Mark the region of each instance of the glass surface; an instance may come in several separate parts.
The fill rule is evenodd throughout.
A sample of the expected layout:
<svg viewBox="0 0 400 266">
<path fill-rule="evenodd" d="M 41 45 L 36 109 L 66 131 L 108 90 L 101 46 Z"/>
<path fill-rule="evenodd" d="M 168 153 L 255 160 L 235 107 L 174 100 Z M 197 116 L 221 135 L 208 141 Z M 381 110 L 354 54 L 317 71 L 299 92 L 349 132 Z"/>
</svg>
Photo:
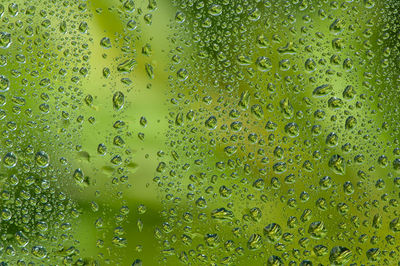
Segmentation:
<svg viewBox="0 0 400 266">
<path fill-rule="evenodd" d="M 400 0 L 39 0 L 0 0 L 0 265 L 320 265 L 400 265 L 400 109 Z"/>
</svg>

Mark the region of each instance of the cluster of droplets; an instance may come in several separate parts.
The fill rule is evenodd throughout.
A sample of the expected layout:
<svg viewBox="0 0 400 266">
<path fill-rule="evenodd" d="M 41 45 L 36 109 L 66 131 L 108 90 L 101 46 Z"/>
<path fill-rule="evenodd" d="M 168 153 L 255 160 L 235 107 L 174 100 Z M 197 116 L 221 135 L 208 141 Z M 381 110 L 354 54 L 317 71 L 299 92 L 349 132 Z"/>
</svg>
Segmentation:
<svg viewBox="0 0 400 266">
<path fill-rule="evenodd" d="M 1 202 L 0 207 L 0 262 L 15 265 L 24 265 L 28 263 L 60 261 L 68 262 L 79 252 L 73 245 L 75 239 L 71 229 L 80 212 L 64 186 L 70 183 L 70 172 L 67 159 L 61 155 L 73 148 L 73 137 L 66 129 L 72 112 L 80 105 L 78 97 L 80 80 L 87 74 L 89 54 L 83 30 L 84 26 L 77 28 L 77 24 L 84 25 L 86 4 L 65 1 L 56 8 L 56 1 L 38 5 L 37 1 L 29 1 L 25 3 L 8 1 L 0 3 L 0 69 L 0 108 L 1 138 L 2 146 L 0 150 L 1 158 L 0 169 L 2 177 L 0 183 Z"/>
<path fill-rule="evenodd" d="M 125 112 L 128 105 L 127 96 L 135 87 L 133 73 L 138 64 L 136 56 L 136 42 L 140 37 L 140 19 L 144 20 L 143 25 L 152 25 L 152 12 L 157 9 L 157 1 L 151 0 L 143 6 L 131 0 L 105 4 L 85 1 L 51 1 L 45 2 L 31 0 L 23 4 L 9 1 L 0 4 L 0 117 L 3 144 L 0 149 L 2 177 L 0 181 L 1 203 L 0 212 L 0 262 L 13 264 L 36 263 L 56 264 L 61 263 L 82 265 L 90 261 L 97 263 L 102 260 L 117 263 L 122 258 L 105 256 L 105 250 L 118 252 L 129 244 L 124 227 L 129 221 L 130 208 L 122 190 L 128 191 L 132 184 L 128 179 L 129 172 L 136 171 L 137 166 L 132 160 L 134 143 L 141 143 L 145 137 L 143 131 L 138 133 L 135 142 L 127 120 L 131 120 Z M 81 215 L 81 219 L 94 219 L 91 224 L 97 231 L 92 241 L 99 251 L 99 260 L 79 253 L 80 236 L 73 236 L 87 229 L 78 227 L 75 218 Z M 111 18 L 121 24 L 116 28 L 105 26 L 100 36 L 96 34 L 97 21 Z M 154 68 L 151 63 L 144 63 L 144 67 L 149 80 L 154 79 Z M 142 55 L 148 59 L 153 51 L 149 41 L 143 46 Z M 142 116 L 138 125 L 143 129 L 147 127 L 147 119 Z M 145 205 L 139 205 L 136 214 L 141 215 L 147 211 Z M 143 224 L 139 217 L 137 221 L 138 231 L 142 232 Z M 103 228 L 113 228 L 112 235 L 105 234 Z M 80 200 L 90 193 L 95 200 Z M 90 91 L 97 86 L 104 87 L 99 91 Z M 112 195 L 112 199 L 102 200 L 107 195 Z M 138 265 L 142 262 L 137 259 L 133 264 Z M 136 249 L 139 253 L 142 249 L 139 244 Z"/>
<path fill-rule="evenodd" d="M 66 194 L 61 191 L 58 182 L 58 177 L 60 173 L 53 165 L 48 154 L 43 151 L 36 151 L 31 144 L 15 152 L 8 152 L 2 159 L 3 165 L 1 166 L 6 168 L 5 172 L 8 176 L 4 175 L 2 180 L 0 219 L 2 241 L 0 247 L 2 258 L 19 263 L 24 263 L 24 257 L 41 259 L 54 256 L 47 253 L 49 242 L 57 242 L 70 240 L 72 236 L 70 233 L 71 227 L 70 218 L 80 216 L 74 203 Z"/>
<path fill-rule="evenodd" d="M 164 192 L 164 223 L 154 232 L 163 248 L 164 261 L 191 263 L 241 264 L 250 260 L 271 265 L 310 265 L 318 262 L 339 265 L 352 262 L 393 264 L 398 262 L 399 180 L 398 124 L 395 120 L 396 107 L 387 101 L 388 94 L 398 99 L 398 81 L 399 35 L 398 20 L 392 11 L 399 7 L 395 0 L 380 4 L 375 1 L 323 1 L 312 3 L 307 1 L 187 1 L 175 1 L 177 11 L 172 29 L 179 31 L 180 41 L 170 53 L 171 58 L 169 132 L 170 157 L 161 158 L 155 180 Z M 389 92 L 388 87 L 394 87 L 396 92 Z"/>
</svg>

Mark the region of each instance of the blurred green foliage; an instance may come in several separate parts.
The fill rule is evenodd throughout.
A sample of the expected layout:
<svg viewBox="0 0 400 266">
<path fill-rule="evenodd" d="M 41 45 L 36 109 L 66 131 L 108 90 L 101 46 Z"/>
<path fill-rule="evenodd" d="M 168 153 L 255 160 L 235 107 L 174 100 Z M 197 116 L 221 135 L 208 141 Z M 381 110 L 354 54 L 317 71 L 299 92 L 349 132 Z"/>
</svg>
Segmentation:
<svg viewBox="0 0 400 266">
<path fill-rule="evenodd" d="M 0 3 L 1 32 L 12 32 L 12 46 L 0 50 L 7 60 L 0 73 L 10 78 L 11 88 L 6 97 L 24 97 L 24 103 L 7 104 L 1 109 L 9 115 L 1 123 L 4 136 L 0 150 L 3 159 L 10 150 L 17 151 L 19 161 L 16 168 L 1 166 L 0 190 L 12 189 L 9 183 L 11 174 L 24 176 L 31 172 L 37 183 L 49 176 L 56 176 L 51 183 L 55 191 L 65 193 L 72 205 L 65 219 L 73 225 L 64 240 L 40 239 L 36 241 L 49 246 L 47 264 L 56 264 L 63 259 L 65 264 L 92 264 L 131 265 L 138 258 L 146 265 L 177 265 L 183 251 L 192 250 L 194 265 L 223 261 L 228 253 L 234 254 L 233 265 L 264 264 L 272 254 L 284 253 L 279 246 L 268 246 L 265 252 L 253 251 L 249 243 L 273 223 L 286 227 L 289 215 L 301 216 L 306 209 L 314 210 L 317 197 L 330 197 L 329 204 L 338 211 L 329 215 L 316 210 L 312 221 L 323 220 L 329 236 L 325 240 L 330 248 L 350 245 L 349 237 L 336 237 L 337 224 L 350 227 L 350 215 L 358 212 L 366 197 L 385 200 L 384 192 L 398 198 L 398 188 L 393 180 L 397 155 L 393 150 L 398 146 L 397 113 L 394 102 L 398 102 L 398 64 L 390 69 L 384 68 L 387 49 L 393 49 L 394 59 L 388 59 L 391 64 L 398 63 L 398 5 L 377 1 L 371 10 L 369 1 L 294 1 L 291 7 L 265 7 L 264 24 L 255 21 L 257 13 L 250 9 L 235 18 L 228 17 L 239 4 L 231 0 L 232 10 L 223 15 L 227 21 L 218 21 L 219 9 L 206 0 L 208 11 L 190 5 L 193 1 L 132 1 L 106 0 L 84 1 L 15 1 Z M 292 151 L 286 172 L 296 174 L 295 192 L 313 198 L 291 208 L 289 198 L 294 185 L 290 182 L 273 183 L 284 178 L 277 169 L 280 153 Z M 236 121 L 227 114 L 236 107 L 245 115 L 246 139 L 240 139 L 243 147 L 226 146 L 235 139 L 220 127 Z M 259 147 L 252 144 L 248 132 L 264 140 L 269 161 L 256 160 L 248 171 L 238 161 L 245 161 L 250 153 L 257 154 Z M 216 230 L 223 241 L 234 237 L 246 249 L 227 252 L 228 248 L 206 245 Z M 33 144 L 35 151 L 46 150 L 52 160 L 50 166 L 43 170 L 32 162 L 34 157 L 24 148 Z M 22 227 L 2 219 L 3 241 L 8 243 Z M 183 222 L 176 222 L 189 212 L 194 218 L 188 238 L 192 239 L 191 248 L 185 247 Z M 388 234 L 389 221 L 399 214 L 392 211 L 384 217 L 385 228 L 373 234 L 383 243 Z M 319 180 L 328 173 L 333 179 L 335 194 L 317 188 Z M 231 159 L 235 166 L 217 169 L 219 177 L 202 177 L 203 170 L 212 173 L 217 164 Z M 262 33 L 270 39 L 281 37 L 266 49 L 255 46 Z M 363 261 L 369 246 L 351 243 L 361 249 L 360 254 L 353 250 L 353 261 Z M 215 209 L 228 208 L 233 210 L 223 222 L 215 218 Z M 340 171 L 331 166 L 339 154 L 345 157 L 346 170 Z M 192 139 L 198 140 L 197 158 L 191 158 L 187 151 Z M 117 111 L 112 100 L 116 92 L 124 95 L 124 104 Z M 217 49 L 219 38 L 229 39 L 225 56 Z M 50 231 L 59 237 L 64 232 L 55 217 Z M 229 200 L 220 196 L 222 186 L 236 189 Z M 24 248 L 20 246 L 16 256 L 0 255 L 13 266 Z M 259 177 L 266 179 L 265 188 L 250 193 Z M 344 91 L 350 83 L 356 91 L 355 99 L 346 98 Z M 346 182 L 357 185 L 354 197 L 346 195 Z M 271 135 L 265 125 L 269 120 L 277 122 L 277 129 Z M 217 25 L 208 27 L 206 19 L 198 26 L 201 17 L 212 16 Z M 284 76 L 261 69 L 260 62 L 268 64 Z M 375 208 L 366 215 L 366 223 L 382 211 Z M 347 215 L 341 215 L 338 201 L 347 202 Z M 84 172 L 79 183 L 72 178 L 77 168 Z M 302 246 L 299 240 L 287 244 L 287 251 Z M 235 87 L 226 86 L 225 74 L 233 77 Z M 13 15 L 11 2 L 21 7 L 20 15 Z M 320 7 L 306 14 L 305 2 Z M 327 71 L 325 65 L 335 65 L 335 56 L 340 53 L 340 63 Z M 389 180 L 382 190 L 376 180 L 381 177 Z M 36 14 L 27 18 L 28 6 L 36 6 Z M 40 264 L 42 260 L 28 253 L 24 257 Z M 190 111 L 196 112 L 196 119 L 190 122 L 186 114 Z M 346 31 L 343 48 L 339 47 L 341 31 Z M 357 150 L 363 153 L 364 162 L 357 164 Z M 251 5 L 267 6 L 269 1 L 254 1 Z M 115 156 L 122 156 L 120 166 L 112 163 Z M 38 26 L 31 29 L 24 26 L 18 29 L 20 22 Z M 104 155 L 99 152 L 99 143 L 108 148 Z M 345 141 L 354 148 L 345 155 Z M 13 187 L 16 196 L 26 184 Z M 167 220 L 176 225 L 170 235 Z M 213 114 L 215 119 L 210 127 L 206 122 Z M 116 136 L 123 140 L 122 148 L 116 144 Z M 327 255 L 321 259 L 322 263 L 332 263 Z M 25 62 L 17 61 L 21 52 L 26 58 Z M 226 35 L 227 22 L 234 30 Z M 384 28 L 394 29 L 385 38 Z M 164 162 L 166 171 L 155 171 Z M 15 106 L 23 106 L 25 114 L 17 111 Z M 14 131 L 12 120 L 21 127 Z M 220 67 L 229 60 L 233 66 Z M 135 62 L 122 70 L 120 65 Z M 109 38 L 110 42 L 102 45 L 103 38 Z M 42 192 L 51 199 L 54 193 Z M 182 171 L 186 163 L 193 166 Z M 370 227 L 366 226 L 360 231 L 368 232 Z M 329 10 L 329 15 L 323 15 L 323 9 Z M 80 215 L 75 219 L 71 218 L 77 211 Z M 324 134 L 314 134 L 319 128 Z M 188 197 L 192 190 L 196 197 Z M 294 132 L 290 137 L 289 126 Z"/>
</svg>

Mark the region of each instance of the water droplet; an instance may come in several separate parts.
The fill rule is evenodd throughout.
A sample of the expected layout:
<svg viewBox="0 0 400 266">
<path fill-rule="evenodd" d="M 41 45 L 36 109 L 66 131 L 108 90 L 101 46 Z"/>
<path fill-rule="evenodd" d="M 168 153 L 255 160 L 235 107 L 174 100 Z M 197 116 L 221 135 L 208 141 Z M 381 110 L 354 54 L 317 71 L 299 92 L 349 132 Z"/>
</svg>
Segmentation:
<svg viewBox="0 0 400 266">
<path fill-rule="evenodd" d="M 214 116 L 210 116 L 205 122 L 205 124 L 207 128 L 212 130 L 216 128 L 217 124 L 217 118 Z"/>
<path fill-rule="evenodd" d="M 111 42 L 111 40 L 107 37 L 103 37 L 100 42 L 100 44 L 103 48 L 108 49 L 112 47 Z"/>
<path fill-rule="evenodd" d="M 339 138 L 337 134 L 333 132 L 332 132 L 330 133 L 329 133 L 326 139 L 326 142 L 327 146 L 332 147 L 334 147 L 338 145 Z"/>
<path fill-rule="evenodd" d="M 152 65 L 150 64 L 146 64 L 145 67 L 146 72 L 149 78 L 150 79 L 154 79 L 154 69 Z"/>
<path fill-rule="evenodd" d="M 178 11 L 175 16 L 175 21 L 178 23 L 183 23 L 186 19 L 186 15 L 182 12 Z"/>
<path fill-rule="evenodd" d="M 329 166 L 336 174 L 343 175 L 345 172 L 345 161 L 343 157 L 339 155 L 333 155 L 329 161 Z"/>
<path fill-rule="evenodd" d="M 389 224 L 390 229 L 394 232 L 396 232 L 394 233 L 400 232 L 400 218 L 398 217 L 396 217 L 396 218 L 392 220 Z"/>
<path fill-rule="evenodd" d="M 116 236 L 114 236 L 112 240 L 112 244 L 116 246 L 117 247 L 126 247 L 128 243 L 127 239 Z"/>
<path fill-rule="evenodd" d="M 137 28 L 137 24 L 136 20 L 129 20 L 127 24 L 127 29 L 131 31 L 135 30 Z"/>
<path fill-rule="evenodd" d="M 9 152 L 4 156 L 3 160 L 3 164 L 4 162 L 5 167 L 10 168 L 14 167 L 17 163 L 17 157 L 13 152 Z"/>
<path fill-rule="evenodd" d="M 380 252 L 379 248 L 372 248 L 368 250 L 367 250 L 366 254 L 369 261 L 378 261 L 380 260 L 381 250 Z"/>
<path fill-rule="evenodd" d="M 114 93 L 113 98 L 113 105 L 116 110 L 121 110 L 124 105 L 125 101 L 125 97 L 124 94 L 120 91 L 118 91 Z"/>
<path fill-rule="evenodd" d="M 81 183 L 84 181 L 84 176 L 83 171 L 79 168 L 75 170 L 73 174 L 73 177 L 76 182 Z"/>
<path fill-rule="evenodd" d="M 308 232 L 313 238 L 318 239 L 325 238 L 323 237 L 327 234 L 327 230 L 325 227 L 324 223 L 321 221 L 316 221 L 318 222 L 314 222 L 309 225 Z"/>
<path fill-rule="evenodd" d="M 315 70 L 316 69 L 316 65 L 315 61 L 311 58 L 310 58 L 306 60 L 305 63 L 305 68 L 306 70 L 311 72 Z"/>
<path fill-rule="evenodd" d="M 46 257 L 47 255 L 47 251 L 45 247 L 41 246 L 36 246 L 32 247 L 32 253 L 34 256 L 42 259 Z"/>
<path fill-rule="evenodd" d="M 0 48 L 6 49 L 7 48 L 11 45 L 12 41 L 11 38 L 11 34 L 10 34 L 6 32 L 0 32 Z"/>
<path fill-rule="evenodd" d="M 67 25 L 66 21 L 62 21 L 60 24 L 59 28 L 60 32 L 65 33 L 67 32 Z"/>
<path fill-rule="evenodd" d="M 87 33 L 88 27 L 88 26 L 87 22 L 84 22 L 84 21 L 80 23 L 79 27 L 79 31 L 82 33 Z"/>
<path fill-rule="evenodd" d="M 356 94 L 356 92 L 353 86 L 352 85 L 348 85 L 348 87 L 347 85 L 343 92 L 343 98 L 348 99 L 353 99 Z"/>
<path fill-rule="evenodd" d="M 280 101 L 280 106 L 285 118 L 288 119 L 292 118 L 294 113 L 294 109 L 292 105 L 289 100 L 290 99 L 286 97 L 286 98 Z"/>
<path fill-rule="evenodd" d="M 267 266 L 283 266 L 284 264 L 282 260 L 279 256 L 273 255 L 269 257 L 267 261 Z"/>
<path fill-rule="evenodd" d="M 341 33 L 344 29 L 345 25 L 345 23 L 343 19 L 336 19 L 330 26 L 330 28 L 329 28 L 332 33 L 336 35 Z"/>
<path fill-rule="evenodd" d="M 184 124 L 184 117 L 182 112 L 179 112 L 176 116 L 175 120 L 175 124 L 178 126 L 183 126 Z M 208 128 L 209 126 L 207 121 L 210 119 L 206 120 L 206 125 Z M 211 124 L 213 123 L 211 122 L 210 122 Z"/>
<path fill-rule="evenodd" d="M 12 217 L 12 213 L 9 209 L 5 208 L 1 210 L 0 216 L 3 221 L 9 221 Z"/>
<path fill-rule="evenodd" d="M 325 85 L 318 86 L 313 92 L 313 96 L 318 97 L 323 97 L 329 94 L 333 89 L 332 85 L 328 84 L 323 84 Z"/>
<path fill-rule="evenodd" d="M 281 237 L 282 233 L 282 230 L 280 225 L 275 223 L 271 223 L 265 227 L 263 231 L 268 240 L 272 242 L 278 241 Z"/>
<path fill-rule="evenodd" d="M 133 0 L 126 0 L 123 5 L 124 8 L 127 12 L 131 13 L 135 11 L 135 4 Z"/>
<path fill-rule="evenodd" d="M 218 16 L 222 14 L 222 10 L 223 10 L 222 6 L 217 4 L 213 4 L 210 8 L 208 12 L 210 15 L 214 16 Z"/>
<path fill-rule="evenodd" d="M 141 219 L 138 219 L 137 224 L 137 225 L 139 232 L 142 232 L 143 228 L 143 223 Z"/>
<path fill-rule="evenodd" d="M 355 127 L 357 123 L 357 119 L 353 116 L 349 116 L 346 120 L 345 127 L 347 129 L 351 129 Z"/>
<path fill-rule="evenodd" d="M 182 68 L 177 71 L 177 76 L 179 80 L 184 81 L 188 78 L 188 71 L 184 68 Z"/>
<path fill-rule="evenodd" d="M 117 70 L 121 73 L 130 73 L 132 71 L 136 64 L 136 60 L 132 59 L 128 59 L 117 66 Z"/>
<path fill-rule="evenodd" d="M 5 92 L 9 90 L 10 83 L 8 79 L 9 78 L 4 77 L 6 76 L 0 75 L 0 92 Z"/>
<path fill-rule="evenodd" d="M 213 210 L 211 214 L 211 217 L 214 219 L 225 221 L 229 221 L 233 219 L 233 212 L 224 208 L 220 208 Z"/>
<path fill-rule="evenodd" d="M 375 1 L 373 0 L 364 0 L 364 6 L 369 9 L 373 8 L 375 5 Z"/>
<path fill-rule="evenodd" d="M 256 42 L 258 46 L 258 47 L 262 48 L 266 48 L 269 47 L 269 42 L 267 38 L 263 35 L 259 35 L 257 38 Z"/>
<path fill-rule="evenodd" d="M 272 64 L 270 59 L 266 57 L 262 56 L 257 58 L 256 63 L 257 69 L 263 72 L 266 72 L 272 69 Z"/>
<path fill-rule="evenodd" d="M 23 232 L 19 231 L 16 233 L 15 234 L 15 239 L 18 244 L 18 246 L 23 247 L 24 247 L 29 243 L 29 239 Z"/>
<path fill-rule="evenodd" d="M 207 203 L 205 198 L 203 197 L 201 197 L 197 199 L 196 202 L 196 206 L 200 208 L 202 208 L 202 209 L 207 207 Z"/>
<path fill-rule="evenodd" d="M 330 253 L 329 259 L 330 261 L 333 265 L 342 265 L 349 261 L 351 256 L 352 256 L 352 252 L 348 249 L 345 247 L 340 246 L 337 246 L 333 247 Z"/>
<path fill-rule="evenodd" d="M 36 153 L 35 157 L 35 161 L 38 166 L 42 168 L 48 167 L 50 159 L 48 154 L 47 153 L 43 151 L 40 151 Z"/>
<path fill-rule="evenodd" d="M 247 245 L 250 250 L 256 250 L 261 248 L 263 244 L 262 239 L 262 237 L 258 234 L 252 234 L 249 239 Z"/>
<path fill-rule="evenodd" d="M 296 137 L 298 136 L 300 132 L 299 128 L 297 124 L 293 122 L 289 123 L 285 126 L 285 132 L 291 137 Z"/>
</svg>

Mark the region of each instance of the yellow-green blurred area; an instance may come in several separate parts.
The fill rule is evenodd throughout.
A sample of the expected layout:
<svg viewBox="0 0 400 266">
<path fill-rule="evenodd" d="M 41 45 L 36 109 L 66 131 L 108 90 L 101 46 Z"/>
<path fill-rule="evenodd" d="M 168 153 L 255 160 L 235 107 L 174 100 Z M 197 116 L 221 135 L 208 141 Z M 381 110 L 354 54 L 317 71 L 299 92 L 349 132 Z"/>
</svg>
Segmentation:
<svg viewBox="0 0 400 266">
<path fill-rule="evenodd" d="M 400 261 L 399 179 L 400 155 L 398 123 L 400 30 L 398 1 L 349 0 L 331 1 L 296 0 L 285 1 L 251 0 L 108 0 L 20 1 L 2 0 L 0 7 L 0 265 L 13 265 L 209 265 L 397 265 Z"/>
</svg>

